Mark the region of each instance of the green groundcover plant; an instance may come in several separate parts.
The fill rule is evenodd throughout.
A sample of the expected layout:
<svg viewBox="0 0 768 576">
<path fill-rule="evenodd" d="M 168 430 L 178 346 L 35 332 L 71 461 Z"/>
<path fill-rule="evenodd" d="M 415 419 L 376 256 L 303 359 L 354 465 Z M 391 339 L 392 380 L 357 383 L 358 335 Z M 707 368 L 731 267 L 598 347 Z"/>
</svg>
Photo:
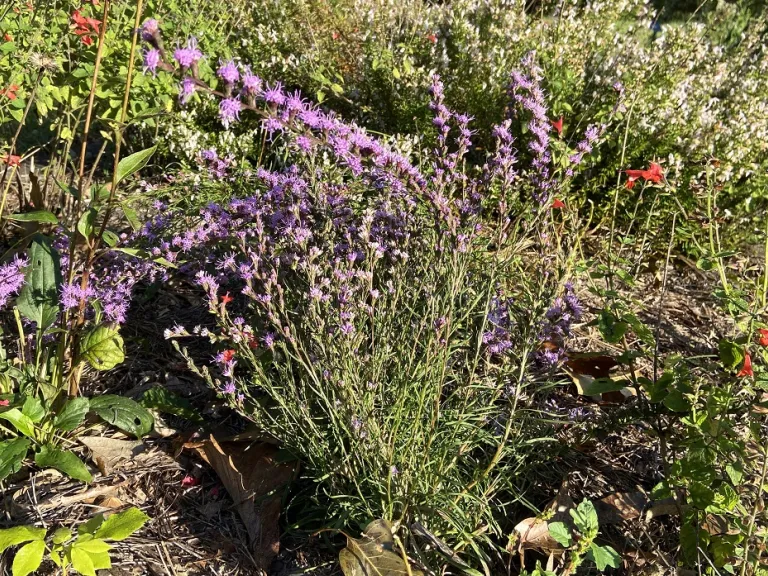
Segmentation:
<svg viewBox="0 0 768 576">
<path fill-rule="evenodd" d="M 97 570 L 106 570 L 111 568 L 110 550 L 114 547 L 109 543 L 124 540 L 140 529 L 149 519 L 143 512 L 136 508 L 131 508 L 122 512 L 114 514 L 105 519 L 104 514 L 99 514 L 77 527 L 76 532 L 66 527 L 60 527 L 49 534 L 47 529 L 24 525 L 0 530 L 0 554 L 10 547 L 18 547 L 13 558 L 11 569 L 12 576 L 27 576 L 38 570 L 47 554 L 51 561 L 65 573 L 72 571 L 87 576 L 95 576 Z"/>
</svg>

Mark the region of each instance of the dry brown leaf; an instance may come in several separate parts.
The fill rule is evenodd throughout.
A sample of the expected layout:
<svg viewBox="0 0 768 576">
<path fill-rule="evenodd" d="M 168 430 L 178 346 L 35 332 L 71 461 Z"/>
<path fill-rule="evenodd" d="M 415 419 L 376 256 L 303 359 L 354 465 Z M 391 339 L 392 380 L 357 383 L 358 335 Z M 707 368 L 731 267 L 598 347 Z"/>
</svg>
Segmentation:
<svg viewBox="0 0 768 576">
<path fill-rule="evenodd" d="M 187 448 L 194 449 L 216 472 L 235 503 L 239 514 L 246 527 L 256 559 L 263 569 L 267 569 L 272 559 L 279 551 L 279 527 L 278 523 L 281 510 L 281 489 L 292 480 L 296 471 L 296 466 L 277 462 L 276 457 L 278 450 L 275 446 L 263 443 L 223 442 L 219 444 L 212 434 L 205 442 L 190 443 Z"/>
<path fill-rule="evenodd" d="M 574 502 L 567 493 L 567 484 L 563 483 L 557 496 L 547 507 L 544 511 L 551 514 L 548 522 L 537 517 L 528 518 L 520 522 L 514 527 L 514 531 L 518 536 L 518 550 L 535 549 L 545 551 L 562 550 L 562 546 L 550 536 L 548 526 L 550 522 L 563 522 L 571 526 L 571 520 L 568 510 L 574 507 Z"/>
<path fill-rule="evenodd" d="M 620 365 L 612 356 L 590 353 L 572 354 L 564 365 L 564 369 L 569 375 L 573 381 L 578 395 L 586 396 L 601 404 L 622 404 L 636 396 L 636 391 L 630 386 L 631 382 L 627 374 L 620 370 Z M 599 379 L 610 379 L 618 389 L 599 392 L 595 390 L 605 386 L 595 381 Z"/>
<path fill-rule="evenodd" d="M 622 493 L 616 493 L 607 495 L 594 503 L 600 524 L 617 524 L 623 521 L 632 519 L 639 518 L 649 502 L 648 496 L 641 492 L 626 492 Z"/>
<path fill-rule="evenodd" d="M 141 441 L 123 440 L 93 436 L 86 436 L 79 439 L 81 443 L 88 447 L 92 454 L 92 459 L 103 475 L 107 475 L 121 462 L 127 460 L 131 460 L 137 455 L 144 451 L 145 447 Z"/>
</svg>

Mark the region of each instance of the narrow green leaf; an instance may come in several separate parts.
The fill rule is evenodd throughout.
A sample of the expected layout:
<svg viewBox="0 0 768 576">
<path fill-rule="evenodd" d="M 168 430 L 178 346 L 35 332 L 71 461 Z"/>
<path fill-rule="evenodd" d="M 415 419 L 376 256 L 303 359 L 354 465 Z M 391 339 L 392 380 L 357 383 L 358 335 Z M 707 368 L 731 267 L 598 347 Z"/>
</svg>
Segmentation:
<svg viewBox="0 0 768 576">
<path fill-rule="evenodd" d="M 62 472 L 75 479 L 85 482 L 91 482 L 93 478 L 83 462 L 72 452 L 63 450 L 46 444 L 35 456 L 35 464 L 42 468 L 53 468 Z"/>
<path fill-rule="evenodd" d="M 77 223 L 77 230 L 85 239 L 90 239 L 93 234 L 98 214 L 98 210 L 94 208 L 90 208 L 83 213 Z"/>
<path fill-rule="evenodd" d="M 12 576 L 27 576 L 37 570 L 41 564 L 45 550 L 45 542 L 42 540 L 36 540 L 25 545 L 18 550 L 12 564 Z"/>
<path fill-rule="evenodd" d="M 117 169 L 117 182 L 121 181 L 137 172 L 144 167 L 157 149 L 157 145 L 150 148 L 140 151 L 120 160 Z"/>
<path fill-rule="evenodd" d="M 10 220 L 21 222 L 30 222 L 45 223 L 58 224 L 58 218 L 51 212 L 44 210 L 39 210 L 23 213 L 12 214 L 6 217 Z"/>
</svg>

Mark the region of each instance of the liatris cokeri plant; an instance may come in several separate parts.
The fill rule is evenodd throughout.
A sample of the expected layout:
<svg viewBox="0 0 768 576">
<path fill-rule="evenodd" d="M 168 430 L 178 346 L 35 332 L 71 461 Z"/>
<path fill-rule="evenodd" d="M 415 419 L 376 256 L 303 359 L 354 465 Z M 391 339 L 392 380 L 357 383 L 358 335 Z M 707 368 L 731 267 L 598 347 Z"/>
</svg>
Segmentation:
<svg viewBox="0 0 768 576">
<path fill-rule="evenodd" d="M 530 402 L 537 383 L 557 361 L 540 352 L 543 339 L 556 339 L 561 348 L 580 309 L 569 287 L 560 301 L 568 252 L 554 222 L 564 213 L 526 200 L 520 216 L 507 207 L 521 205 L 515 154 L 507 124 L 496 129 L 500 146 L 483 168 L 465 170 L 464 155 L 471 146 L 471 119 L 447 109 L 442 100 L 442 83 L 435 76 L 431 93 L 439 144 L 428 164 L 417 166 L 377 139 L 275 85 L 238 86 L 227 64 L 228 89 L 220 94 L 222 122 L 227 125 L 246 113 L 257 113 L 286 165 L 281 171 L 260 168 L 246 175 L 252 194 L 223 205 L 209 205 L 198 214 L 160 214 L 136 238 L 143 250 L 178 264 L 204 290 L 217 329 L 175 326 L 166 333 L 168 338 L 206 337 L 217 347 L 210 366 L 195 369 L 242 414 L 253 421 L 302 461 L 306 474 L 317 484 L 315 499 L 325 510 L 324 524 L 341 527 L 381 516 L 401 527 L 417 520 L 452 546 L 472 549 L 477 566 L 488 561 L 487 552 L 474 541 L 501 535 L 497 513 L 510 502 L 509 492 L 531 440 L 527 433 L 530 417 L 522 408 Z M 200 94 L 212 94 L 201 80 L 187 76 Z"/>
</svg>

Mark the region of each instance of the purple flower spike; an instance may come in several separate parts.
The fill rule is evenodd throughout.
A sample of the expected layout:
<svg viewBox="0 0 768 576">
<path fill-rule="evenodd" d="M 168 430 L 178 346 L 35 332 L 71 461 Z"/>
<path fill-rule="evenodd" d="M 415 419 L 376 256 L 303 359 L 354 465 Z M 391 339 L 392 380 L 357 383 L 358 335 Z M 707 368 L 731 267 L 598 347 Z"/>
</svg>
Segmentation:
<svg viewBox="0 0 768 576">
<path fill-rule="evenodd" d="M 261 91 L 263 83 L 262 79 L 258 76 L 252 73 L 250 67 L 247 67 L 242 79 L 243 89 L 246 94 L 250 96 L 257 96 Z"/>
<path fill-rule="evenodd" d="M 194 93 L 196 89 L 196 83 L 194 79 L 189 77 L 187 77 L 182 80 L 180 87 L 180 91 L 179 98 L 181 105 L 187 104 L 191 97 Z"/>
<path fill-rule="evenodd" d="M 232 85 L 240 79 L 240 73 L 237 66 L 231 59 L 230 61 L 226 63 L 221 65 L 217 71 L 218 76 L 224 80 L 227 84 Z"/>
<path fill-rule="evenodd" d="M 226 98 L 221 101 L 219 107 L 219 116 L 221 121 L 225 128 L 229 128 L 230 124 L 239 120 L 239 114 L 242 108 L 242 104 L 238 98 Z"/>
<path fill-rule="evenodd" d="M 190 38 L 184 48 L 177 48 L 174 52 L 174 58 L 183 69 L 189 68 L 198 62 L 203 56 L 202 52 L 197 48 L 197 42 L 195 38 Z"/>
<path fill-rule="evenodd" d="M 161 59 L 161 55 L 159 50 L 155 48 L 150 49 L 145 51 L 144 56 L 144 73 L 152 73 L 152 75 L 156 75 L 157 68 L 159 64 Z"/>
<path fill-rule="evenodd" d="M 154 36 L 159 30 L 159 25 L 157 19 L 151 18 L 144 21 L 141 28 L 141 35 L 142 39 L 148 42 L 152 40 Z"/>
<path fill-rule="evenodd" d="M 29 264 L 28 260 L 17 255 L 12 261 L 4 265 L 0 265 L 0 308 L 4 307 L 8 300 L 20 290 L 24 283 L 24 270 Z"/>
</svg>

